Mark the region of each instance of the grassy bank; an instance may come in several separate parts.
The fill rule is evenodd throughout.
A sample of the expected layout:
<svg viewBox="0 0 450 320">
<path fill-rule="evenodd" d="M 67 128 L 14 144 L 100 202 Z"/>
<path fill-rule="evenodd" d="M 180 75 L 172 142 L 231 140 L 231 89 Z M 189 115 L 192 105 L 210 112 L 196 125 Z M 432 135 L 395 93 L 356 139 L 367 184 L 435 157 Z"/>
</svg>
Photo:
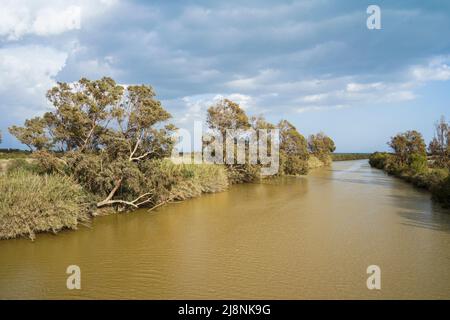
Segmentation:
<svg viewBox="0 0 450 320">
<path fill-rule="evenodd" d="M 434 200 L 438 201 L 445 207 L 450 207 L 450 179 L 449 170 L 445 168 L 436 168 L 430 167 L 424 163 L 417 161 L 408 166 L 400 166 L 396 160 L 395 155 L 387 153 L 382 153 L 376 152 L 370 156 L 369 162 L 371 166 L 385 171 L 389 174 L 398 177 L 410 183 L 419 188 L 423 188 L 431 191 Z"/>
<path fill-rule="evenodd" d="M 55 233 L 64 228 L 75 229 L 80 222 L 88 221 L 88 197 L 81 187 L 74 182 L 68 177 L 56 175 L 41 175 L 25 170 L 15 170 L 0 177 L 0 239 L 13 238 L 19 236 L 26 236 L 33 239 L 36 233 L 46 231 Z"/>
<path fill-rule="evenodd" d="M 33 239 L 38 232 L 51 232 L 56 233 L 63 229 L 76 229 L 80 223 L 87 223 L 96 212 L 94 211 L 96 198 L 94 194 L 89 193 L 69 177 L 56 174 L 39 174 L 38 167 L 22 159 L 17 159 L 10 162 L 7 168 L 0 177 L 0 239 L 5 239 L 23 236 Z M 160 160 L 152 162 L 152 178 L 154 199 L 153 208 L 172 201 L 180 201 L 199 196 L 204 193 L 213 193 L 226 190 L 229 186 L 227 171 L 224 166 L 214 165 L 174 164 L 168 160 Z M 115 212 L 110 210 L 106 213 Z"/>
</svg>

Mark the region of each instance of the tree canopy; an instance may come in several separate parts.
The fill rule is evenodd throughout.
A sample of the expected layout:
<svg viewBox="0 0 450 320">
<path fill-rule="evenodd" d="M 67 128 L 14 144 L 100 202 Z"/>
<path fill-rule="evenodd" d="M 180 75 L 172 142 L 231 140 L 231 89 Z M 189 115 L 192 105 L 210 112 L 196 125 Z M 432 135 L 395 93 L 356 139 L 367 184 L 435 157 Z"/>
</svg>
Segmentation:
<svg viewBox="0 0 450 320">
<path fill-rule="evenodd" d="M 425 156 L 426 158 L 426 145 L 422 136 L 421 133 L 414 130 L 410 130 L 403 133 L 398 134 L 392 138 L 388 144 L 393 150 L 398 160 L 400 165 L 410 165 L 412 161 L 412 155 Z"/>
<path fill-rule="evenodd" d="M 152 192 L 146 191 L 145 161 L 162 158 L 169 155 L 174 142 L 171 135 L 175 127 L 170 124 L 164 124 L 171 116 L 156 98 L 153 88 L 146 85 L 126 86 L 117 85 L 111 78 L 106 77 L 99 80 L 92 81 L 84 78 L 73 84 L 59 83 L 47 93 L 47 97 L 54 107 L 54 111 L 45 113 L 42 117 L 38 117 L 25 121 L 24 127 L 12 126 L 9 131 L 20 141 L 36 151 L 35 155 L 47 170 L 63 172 L 70 174 L 87 189 L 104 198 L 97 203 L 98 207 L 118 203 L 135 207 L 152 201 Z"/>
</svg>

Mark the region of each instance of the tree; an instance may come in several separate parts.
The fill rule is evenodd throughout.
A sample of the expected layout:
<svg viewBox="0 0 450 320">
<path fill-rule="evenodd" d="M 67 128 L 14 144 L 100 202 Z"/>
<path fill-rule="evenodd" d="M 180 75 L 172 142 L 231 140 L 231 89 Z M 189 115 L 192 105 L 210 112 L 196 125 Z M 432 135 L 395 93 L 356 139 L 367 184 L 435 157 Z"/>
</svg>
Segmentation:
<svg viewBox="0 0 450 320">
<path fill-rule="evenodd" d="M 226 134 L 226 130 L 248 129 L 250 126 L 249 120 L 244 110 L 236 103 L 228 99 L 223 99 L 218 102 L 207 110 L 207 123 L 210 129 L 217 130 L 221 132 L 224 138 Z"/>
<path fill-rule="evenodd" d="M 251 128 L 250 122 L 244 110 L 236 103 L 228 99 L 224 99 L 207 109 L 207 123 L 209 128 L 219 133 L 222 137 L 224 143 L 228 137 L 233 139 L 234 146 L 233 155 L 234 162 L 237 162 L 237 139 L 243 139 L 247 142 L 249 141 L 246 136 L 239 137 L 230 134 L 239 130 L 246 130 Z M 255 180 L 259 175 L 259 169 L 258 165 L 250 164 L 247 156 L 244 165 L 243 163 L 235 164 L 226 163 L 227 156 L 226 152 L 225 143 L 223 145 L 223 161 L 226 166 L 229 179 L 231 183 L 249 182 Z M 248 146 L 246 142 L 245 147 L 245 152 L 248 153 Z"/>
<path fill-rule="evenodd" d="M 51 147 L 50 139 L 47 134 L 47 128 L 48 124 L 45 118 L 36 117 L 31 119 L 26 119 L 24 127 L 13 126 L 9 128 L 9 132 L 13 135 L 22 143 L 28 146 L 31 151 L 36 150 L 40 150 Z"/>
<path fill-rule="evenodd" d="M 435 125 L 435 133 L 434 137 L 430 143 L 428 147 L 429 153 L 433 156 L 436 166 L 441 167 L 446 167 L 450 168 L 450 124 L 447 123 L 443 115 L 440 120 Z"/>
<path fill-rule="evenodd" d="M 170 124 L 163 125 L 171 116 L 155 98 L 155 93 L 150 86 L 144 85 L 124 87 L 116 84 L 112 78 L 104 78 L 93 81 L 84 78 L 72 85 L 65 83 L 59 83 L 48 92 L 47 96 L 55 108 L 54 111 L 26 121 L 24 127 L 11 127 L 10 132 L 32 149 L 42 166 L 48 170 L 71 175 L 88 190 L 96 194 L 98 198 L 97 207 L 117 204 L 135 207 L 155 202 L 150 179 L 146 174 L 149 166 L 146 162 L 152 159 L 160 159 L 169 155 L 174 142 L 170 133 L 176 128 Z"/>
<path fill-rule="evenodd" d="M 308 170 L 308 164 L 307 162 L 309 157 L 306 139 L 297 131 L 296 127 L 286 120 L 281 120 L 277 126 L 280 131 L 280 154 L 282 169 L 285 174 L 297 175 L 298 174 L 306 174 Z"/>
<path fill-rule="evenodd" d="M 415 130 L 410 130 L 403 133 L 398 134 L 390 139 L 392 140 L 388 144 L 394 151 L 397 160 L 400 165 L 405 165 L 410 166 L 413 159 L 412 155 L 421 156 L 426 156 L 426 146 L 423 138 L 421 134 Z"/>
<path fill-rule="evenodd" d="M 330 154 L 335 151 L 336 147 L 334 142 L 332 139 L 322 132 L 315 135 L 310 135 L 308 139 L 308 148 L 311 153 L 319 159 L 327 164 L 331 162 Z"/>
</svg>

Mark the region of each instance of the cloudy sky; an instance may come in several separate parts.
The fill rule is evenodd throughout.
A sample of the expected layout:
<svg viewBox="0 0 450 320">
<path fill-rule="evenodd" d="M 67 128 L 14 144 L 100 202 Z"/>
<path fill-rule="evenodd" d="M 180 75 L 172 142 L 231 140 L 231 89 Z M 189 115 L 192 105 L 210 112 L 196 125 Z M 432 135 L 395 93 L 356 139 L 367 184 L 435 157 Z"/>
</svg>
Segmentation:
<svg viewBox="0 0 450 320">
<path fill-rule="evenodd" d="M 6 132 L 9 125 L 22 123 L 25 118 L 40 114 L 50 108 L 45 99 L 45 92 L 57 81 L 75 81 L 82 77 L 95 78 L 110 76 L 122 84 L 150 84 L 156 89 L 158 97 L 172 114 L 177 125 L 189 129 L 193 121 L 204 119 L 206 108 L 217 99 L 226 96 L 238 102 L 252 115 L 263 115 L 274 123 L 284 117 L 289 120 L 305 135 L 322 130 L 333 137 L 340 152 L 362 152 L 387 149 L 386 142 L 391 135 L 409 129 L 420 130 L 428 141 L 433 135 L 433 124 L 441 115 L 450 116 L 450 2 L 429 0 L 351 1 L 313 0 L 295 1 L 176 1 L 96 0 L 2 0 L 0 7 L 0 128 L 4 136 L 2 147 L 19 147 L 18 143 Z M 366 25 L 368 4 L 377 4 L 381 9 L 381 30 L 369 30 Z"/>
</svg>

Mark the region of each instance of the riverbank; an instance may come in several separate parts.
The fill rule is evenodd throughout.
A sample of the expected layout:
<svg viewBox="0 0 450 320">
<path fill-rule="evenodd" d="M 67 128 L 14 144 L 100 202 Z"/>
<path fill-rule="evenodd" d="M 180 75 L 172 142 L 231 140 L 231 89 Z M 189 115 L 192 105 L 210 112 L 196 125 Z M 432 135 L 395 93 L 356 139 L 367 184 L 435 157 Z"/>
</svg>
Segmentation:
<svg viewBox="0 0 450 320">
<path fill-rule="evenodd" d="M 369 163 L 372 167 L 382 170 L 391 175 L 410 183 L 416 187 L 430 191 L 434 200 L 435 200 L 445 207 L 450 207 L 450 177 L 449 170 L 445 168 L 439 168 L 429 167 L 426 163 L 421 165 L 403 166 L 398 165 L 395 159 L 395 155 L 387 153 L 382 153 L 376 152 L 370 156 Z"/>
<path fill-rule="evenodd" d="M 38 166 L 30 158 L 1 160 L 3 165 L 0 171 L 0 239 L 9 239 L 23 236 L 34 240 L 37 233 L 44 232 L 56 233 L 64 229 L 77 229 L 80 224 L 89 224 L 92 217 L 99 215 L 107 215 L 117 211 L 111 208 L 101 209 L 95 207 L 94 203 L 99 200 L 95 195 L 85 190 L 75 181 L 67 176 L 56 173 L 52 174 L 41 173 Z M 223 192 L 236 180 L 235 170 L 229 170 L 224 166 L 203 164 L 199 165 L 178 163 L 174 164 L 170 159 L 155 162 L 156 166 L 154 170 L 155 188 L 155 201 L 150 209 L 156 208 L 173 201 L 180 201 L 201 196 L 202 194 Z M 321 160 L 311 154 L 307 164 L 309 169 L 314 169 L 332 164 L 331 156 Z M 118 211 L 129 210 L 133 208 L 117 207 Z"/>
<path fill-rule="evenodd" d="M 92 216 L 108 214 L 117 211 L 110 208 L 102 209 L 95 208 L 94 202 L 99 201 L 95 195 L 85 190 L 70 177 L 58 174 L 40 174 L 27 162 L 23 160 L 12 160 L 12 165 L 4 174 L 0 175 L 0 239 L 8 239 L 23 236 L 34 239 L 38 232 L 49 232 L 56 233 L 64 229 L 77 229 L 78 225 L 89 223 Z M 168 160 L 154 162 L 158 174 L 153 177 L 157 182 L 153 191 L 155 200 L 152 209 L 173 201 L 180 201 L 200 196 L 201 194 L 221 192 L 227 189 L 229 185 L 229 180 L 225 167 L 217 165 L 206 165 L 174 164 Z M 118 207 L 118 212 L 126 209 Z"/>
</svg>

